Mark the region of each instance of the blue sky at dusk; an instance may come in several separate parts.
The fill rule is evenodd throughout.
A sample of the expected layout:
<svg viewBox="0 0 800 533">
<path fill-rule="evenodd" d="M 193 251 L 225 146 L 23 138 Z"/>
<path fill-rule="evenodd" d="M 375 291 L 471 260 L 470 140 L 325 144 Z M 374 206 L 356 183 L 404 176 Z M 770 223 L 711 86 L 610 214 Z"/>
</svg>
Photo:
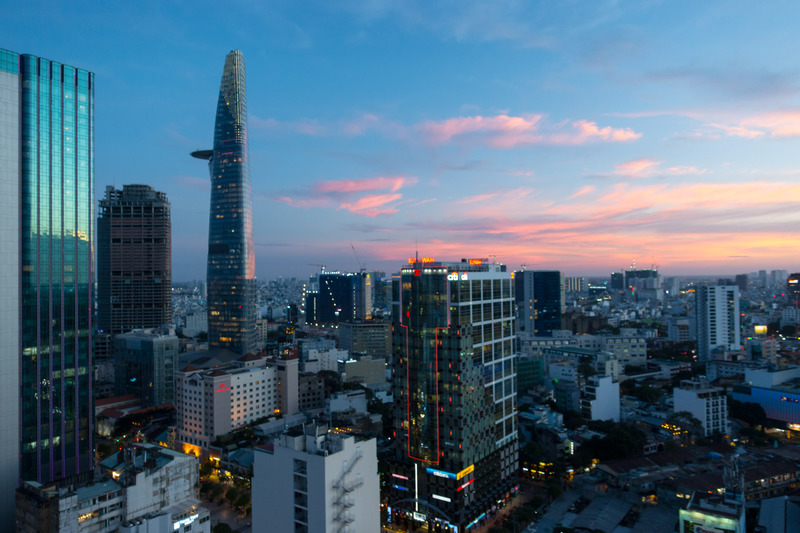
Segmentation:
<svg viewBox="0 0 800 533">
<path fill-rule="evenodd" d="M 92 2 L 6 2 L 0 17 L 0 47 L 46 57 L 93 71 L 96 75 L 96 191 L 99 199 L 106 185 L 145 183 L 167 193 L 173 208 L 173 280 L 205 277 L 209 200 L 208 166 L 188 155 L 197 148 L 211 148 L 215 108 L 225 53 L 238 47 L 246 61 L 257 274 L 263 279 L 312 273 L 320 262 L 332 269 L 358 270 L 351 244 L 367 268 L 395 271 L 415 252 L 442 260 L 494 256 L 512 268 L 559 269 L 570 275 L 603 275 L 630 265 L 658 265 L 663 274 L 733 274 L 766 268 L 798 271 L 800 212 L 800 6 L 797 2 L 517 1 L 284 1 L 268 2 L 132 2 L 109 5 Z"/>
</svg>

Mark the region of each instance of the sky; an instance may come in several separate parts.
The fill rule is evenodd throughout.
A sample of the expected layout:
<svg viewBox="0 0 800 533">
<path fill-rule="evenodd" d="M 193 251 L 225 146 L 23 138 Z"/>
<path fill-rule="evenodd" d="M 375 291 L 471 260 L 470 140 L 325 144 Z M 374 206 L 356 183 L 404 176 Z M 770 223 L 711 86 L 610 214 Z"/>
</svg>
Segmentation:
<svg viewBox="0 0 800 533">
<path fill-rule="evenodd" d="M 350 0 L 69 2 L 29 0 L 4 4 L 0 18 L 0 47 L 73 65 L 95 72 L 96 200 L 108 185 L 144 183 L 168 194 L 172 206 L 173 281 L 205 278 L 209 203 L 208 165 L 189 156 L 191 151 L 212 146 L 215 109 L 225 55 L 234 48 L 243 50 L 247 74 L 250 167 L 253 191 L 256 270 L 259 278 L 304 277 L 320 269 L 397 271 L 414 254 L 438 259 L 490 258 L 516 269 L 558 269 L 569 275 L 605 275 L 624 268 L 657 266 L 664 275 L 748 273 L 760 269 L 800 270 L 800 41 L 797 37 L 800 3 L 793 1 L 610 1 Z"/>
</svg>

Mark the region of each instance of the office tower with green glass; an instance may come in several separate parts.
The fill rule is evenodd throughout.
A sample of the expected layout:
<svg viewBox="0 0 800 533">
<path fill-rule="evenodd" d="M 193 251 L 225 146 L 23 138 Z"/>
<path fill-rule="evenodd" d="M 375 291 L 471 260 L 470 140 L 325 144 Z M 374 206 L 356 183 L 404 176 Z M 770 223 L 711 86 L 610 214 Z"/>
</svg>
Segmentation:
<svg viewBox="0 0 800 533">
<path fill-rule="evenodd" d="M 393 356 L 392 375 L 395 425 L 393 433 L 395 454 L 390 464 L 389 504 L 393 521 L 409 528 L 412 522 L 426 522 L 431 530 L 465 531 L 510 492 L 516 477 L 518 458 L 516 403 L 516 360 L 515 311 L 512 274 L 506 271 L 505 266 L 477 259 L 451 263 L 412 259 L 393 280 Z"/>
<path fill-rule="evenodd" d="M 255 262 L 252 233 L 252 197 L 248 153 L 245 66 L 242 51 L 234 50 L 226 56 L 221 83 L 216 116 L 213 149 L 193 152 L 192 156 L 210 161 L 211 195 L 207 270 L 208 337 L 210 349 L 227 349 L 240 354 L 252 353 L 256 347 L 256 318 L 255 297 L 256 293 Z"/>
<path fill-rule="evenodd" d="M 0 413 L 0 523 L 11 524 L 14 519 L 14 491 L 22 480 L 43 483 L 90 478 L 93 468 L 91 350 L 94 248 L 94 75 L 90 72 L 31 55 L 0 50 L 0 239 Z"/>
</svg>

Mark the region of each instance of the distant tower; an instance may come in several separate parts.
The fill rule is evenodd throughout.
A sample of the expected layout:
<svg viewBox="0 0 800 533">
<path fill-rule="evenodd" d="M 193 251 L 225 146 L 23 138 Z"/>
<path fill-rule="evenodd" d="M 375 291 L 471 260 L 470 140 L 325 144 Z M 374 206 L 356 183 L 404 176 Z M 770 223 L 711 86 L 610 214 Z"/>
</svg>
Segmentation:
<svg viewBox="0 0 800 533">
<path fill-rule="evenodd" d="M 255 323 L 256 319 L 255 298 L 256 293 L 255 262 L 252 234 L 252 197 L 248 155 L 245 67 L 242 51 L 234 50 L 226 56 L 220 89 L 215 125 L 213 150 L 202 150 L 192 153 L 193 157 L 210 160 L 211 192 L 207 274 L 208 310 L 208 335 L 210 348 L 224 348 L 242 354 L 254 351 L 256 346 Z"/>
<path fill-rule="evenodd" d="M 145 185 L 124 185 L 122 191 L 110 186 L 106 187 L 105 196 L 99 203 L 100 212 L 97 225 L 98 280 L 98 329 L 106 334 L 115 335 L 140 328 L 155 328 L 172 321 L 171 284 L 171 229 L 170 206 L 165 194 Z"/>
<path fill-rule="evenodd" d="M 711 358 L 711 352 L 715 349 L 720 348 L 724 350 L 741 350 L 741 343 L 739 305 L 739 289 L 737 285 L 718 285 L 716 286 L 698 286 L 696 293 L 696 306 L 698 337 L 698 360 L 705 361 Z"/>
</svg>

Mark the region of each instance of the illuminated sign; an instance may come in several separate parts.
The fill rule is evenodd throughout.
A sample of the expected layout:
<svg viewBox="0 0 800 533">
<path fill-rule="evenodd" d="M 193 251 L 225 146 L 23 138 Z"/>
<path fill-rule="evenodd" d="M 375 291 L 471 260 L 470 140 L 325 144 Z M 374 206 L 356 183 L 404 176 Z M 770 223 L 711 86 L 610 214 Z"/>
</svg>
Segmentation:
<svg viewBox="0 0 800 533">
<path fill-rule="evenodd" d="M 182 525 L 188 525 L 195 521 L 198 518 L 199 514 L 195 514 L 188 517 L 173 523 L 173 529 L 176 530 L 180 529 Z"/>
<path fill-rule="evenodd" d="M 456 474 L 456 479 L 460 479 L 467 475 L 468 474 L 473 472 L 475 468 L 473 464 Z"/>
<path fill-rule="evenodd" d="M 448 275 L 448 280 L 451 281 L 458 281 L 459 279 L 464 280 L 468 280 L 468 275 L 467 273 L 463 273 L 453 272 Z"/>
<path fill-rule="evenodd" d="M 767 326 L 765 325 L 755 325 L 754 328 L 756 334 L 766 334 L 767 332 Z"/>
<path fill-rule="evenodd" d="M 408 261 L 409 264 L 413 264 L 417 262 L 426 263 L 433 263 L 435 262 L 435 258 L 431 257 L 424 257 L 419 259 L 415 258 L 409 258 Z"/>
<path fill-rule="evenodd" d="M 450 479 L 457 479 L 456 474 L 451 473 L 431 468 L 426 468 L 427 473 L 431 474 L 435 476 Z"/>
<path fill-rule="evenodd" d="M 480 265 L 482 264 L 482 260 L 480 259 L 469 259 L 468 263 L 471 265 Z"/>
<path fill-rule="evenodd" d="M 476 480 L 472 479 L 457 488 L 457 492 L 461 491 L 462 490 L 471 484 Z"/>
<path fill-rule="evenodd" d="M 409 478 L 405 476 L 393 473 L 392 476 L 393 477 L 404 480 L 408 481 Z"/>
<path fill-rule="evenodd" d="M 400 486 L 396 484 L 392 485 L 397 489 L 403 491 L 408 491 L 409 489 L 405 487 Z"/>
<path fill-rule="evenodd" d="M 220 383 L 220 385 L 219 389 L 216 389 L 215 392 L 229 391 L 231 390 L 229 386 L 228 388 L 224 382 L 222 383 Z"/>
<path fill-rule="evenodd" d="M 447 502 L 451 502 L 452 501 L 449 497 L 441 496 L 436 494 L 432 494 L 432 498 L 443 501 Z"/>
</svg>

